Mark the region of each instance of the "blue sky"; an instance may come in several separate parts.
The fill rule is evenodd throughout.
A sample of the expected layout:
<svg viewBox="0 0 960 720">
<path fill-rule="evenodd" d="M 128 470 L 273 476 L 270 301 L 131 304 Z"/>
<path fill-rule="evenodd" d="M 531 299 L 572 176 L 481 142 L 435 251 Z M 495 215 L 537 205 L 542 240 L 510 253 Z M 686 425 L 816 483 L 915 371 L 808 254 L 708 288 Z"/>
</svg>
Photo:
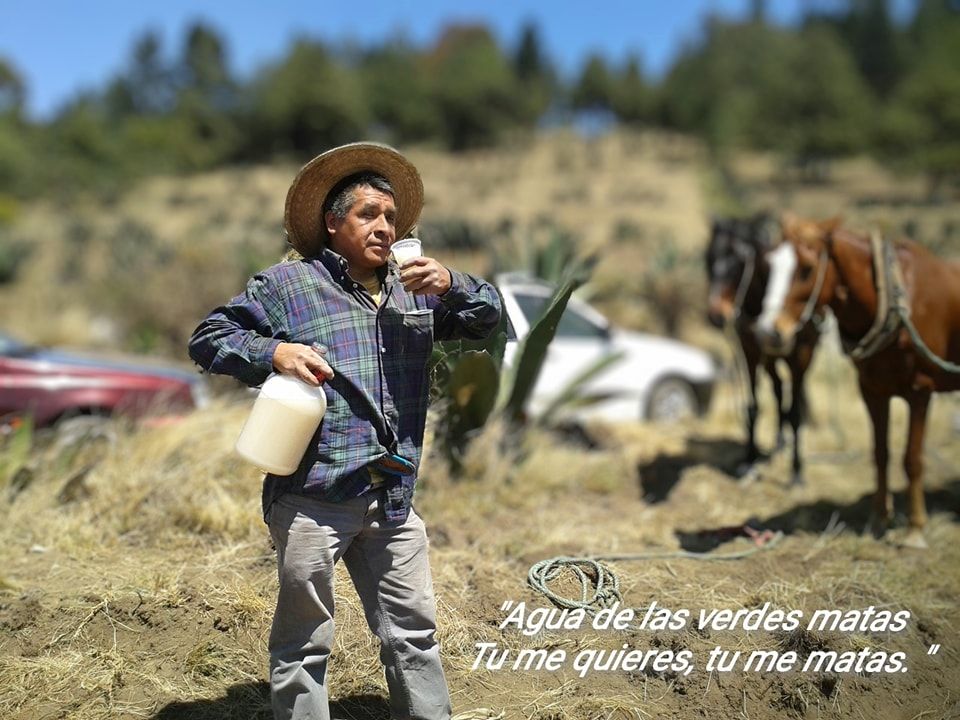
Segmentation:
<svg viewBox="0 0 960 720">
<path fill-rule="evenodd" d="M 226 40 L 231 70 L 243 78 L 265 62 L 280 56 L 291 39 L 303 34 L 333 43 L 349 40 L 372 45 L 400 32 L 417 44 L 429 44 L 446 24 L 481 20 L 493 30 L 502 46 L 513 48 L 524 21 L 536 21 L 546 50 L 564 73 L 572 74 L 588 53 L 599 52 L 615 63 L 635 51 L 650 73 L 662 72 L 683 42 L 696 38 L 706 13 L 715 12 L 727 17 L 743 17 L 750 9 L 750 0 L 543 0 L 412 0 L 405 2 L 379 0 L 300 2 L 289 0 L 192 0 L 0 0 L 0 56 L 13 63 L 28 87 L 28 112 L 35 117 L 45 117 L 81 90 L 97 87 L 126 65 L 133 39 L 149 28 L 159 30 L 167 53 L 178 53 L 185 28 L 198 19 L 212 24 Z M 795 21 L 805 6 L 837 6 L 841 0 L 767 0 L 768 13 L 775 22 Z"/>
</svg>

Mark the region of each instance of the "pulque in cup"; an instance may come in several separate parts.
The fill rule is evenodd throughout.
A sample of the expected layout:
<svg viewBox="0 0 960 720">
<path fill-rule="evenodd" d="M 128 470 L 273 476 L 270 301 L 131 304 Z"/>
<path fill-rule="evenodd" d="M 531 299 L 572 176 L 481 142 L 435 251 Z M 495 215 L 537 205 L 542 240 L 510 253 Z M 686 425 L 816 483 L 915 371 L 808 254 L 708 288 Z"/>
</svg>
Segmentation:
<svg viewBox="0 0 960 720">
<path fill-rule="evenodd" d="M 422 255 L 422 248 L 420 239 L 416 238 L 407 238 L 394 242 L 391 247 L 391 251 L 397 265 L 402 266 L 407 262 Z"/>
</svg>

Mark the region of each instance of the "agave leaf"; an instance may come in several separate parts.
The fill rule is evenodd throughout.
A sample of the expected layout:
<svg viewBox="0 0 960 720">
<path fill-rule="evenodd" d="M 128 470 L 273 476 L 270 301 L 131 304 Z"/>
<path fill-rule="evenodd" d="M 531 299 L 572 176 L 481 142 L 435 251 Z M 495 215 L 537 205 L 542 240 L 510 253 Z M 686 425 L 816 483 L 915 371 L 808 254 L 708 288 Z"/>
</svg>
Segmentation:
<svg viewBox="0 0 960 720">
<path fill-rule="evenodd" d="M 568 381 L 552 399 L 547 407 L 539 416 L 538 422 L 543 425 L 552 425 L 556 415 L 562 411 L 587 406 L 598 403 L 613 397 L 616 393 L 608 391 L 593 391 L 585 390 L 585 386 L 592 380 L 600 375 L 609 367 L 623 359 L 625 352 L 619 351 L 605 354 L 586 367 L 574 377 Z"/>
<path fill-rule="evenodd" d="M 519 344 L 514 363 L 506 370 L 496 407 L 498 411 L 504 412 L 511 420 L 518 421 L 523 417 L 525 408 L 538 378 L 550 343 L 554 338 L 559 321 L 573 292 L 581 282 L 580 275 L 570 272 L 557 287 L 542 317 L 535 322 L 526 336 Z"/>
<path fill-rule="evenodd" d="M 492 411 L 496 401 L 500 379 L 500 373 L 493 358 L 486 351 L 466 351 L 457 356 L 443 386 L 442 419 L 436 435 L 441 450 L 452 463 L 455 471 L 459 469 L 462 453 L 475 433 L 484 426 Z"/>
<path fill-rule="evenodd" d="M 463 353 L 450 375 L 450 387 L 449 394 L 459 426 L 465 432 L 479 428 L 484 424 L 492 411 L 496 402 L 500 378 L 496 365 L 488 352 L 468 351 Z"/>
<path fill-rule="evenodd" d="M 13 425 L 13 430 L 0 448 L 0 488 L 4 488 L 13 484 L 15 478 L 21 470 L 28 465 L 34 441 L 33 415 L 27 414 Z"/>
</svg>

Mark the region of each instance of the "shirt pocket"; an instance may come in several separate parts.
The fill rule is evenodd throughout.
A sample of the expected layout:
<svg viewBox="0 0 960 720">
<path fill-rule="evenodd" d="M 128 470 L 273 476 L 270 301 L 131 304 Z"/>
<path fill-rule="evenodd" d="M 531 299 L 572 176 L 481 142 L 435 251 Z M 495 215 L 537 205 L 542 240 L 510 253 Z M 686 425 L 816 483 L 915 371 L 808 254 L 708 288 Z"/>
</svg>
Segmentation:
<svg viewBox="0 0 960 720">
<path fill-rule="evenodd" d="M 401 344 L 404 352 L 419 353 L 431 351 L 433 342 L 433 311 L 429 309 L 420 309 L 402 313 L 402 339 Z"/>
</svg>

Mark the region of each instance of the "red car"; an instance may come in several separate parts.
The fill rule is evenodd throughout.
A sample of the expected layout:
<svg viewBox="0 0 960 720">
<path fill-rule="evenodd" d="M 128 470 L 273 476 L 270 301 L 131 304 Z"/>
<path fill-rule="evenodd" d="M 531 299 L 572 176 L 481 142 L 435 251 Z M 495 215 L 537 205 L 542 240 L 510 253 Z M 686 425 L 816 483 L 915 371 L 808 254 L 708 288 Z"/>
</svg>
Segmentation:
<svg viewBox="0 0 960 720">
<path fill-rule="evenodd" d="M 204 380 L 197 374 L 174 368 L 140 362 L 119 361 L 104 357 L 28 346 L 6 335 L 0 334 L 0 423 L 30 414 L 36 427 L 49 426 L 64 418 L 80 415 L 109 415 L 118 414 L 138 418 L 149 416 L 178 414 L 206 404 L 209 395 Z"/>
</svg>

